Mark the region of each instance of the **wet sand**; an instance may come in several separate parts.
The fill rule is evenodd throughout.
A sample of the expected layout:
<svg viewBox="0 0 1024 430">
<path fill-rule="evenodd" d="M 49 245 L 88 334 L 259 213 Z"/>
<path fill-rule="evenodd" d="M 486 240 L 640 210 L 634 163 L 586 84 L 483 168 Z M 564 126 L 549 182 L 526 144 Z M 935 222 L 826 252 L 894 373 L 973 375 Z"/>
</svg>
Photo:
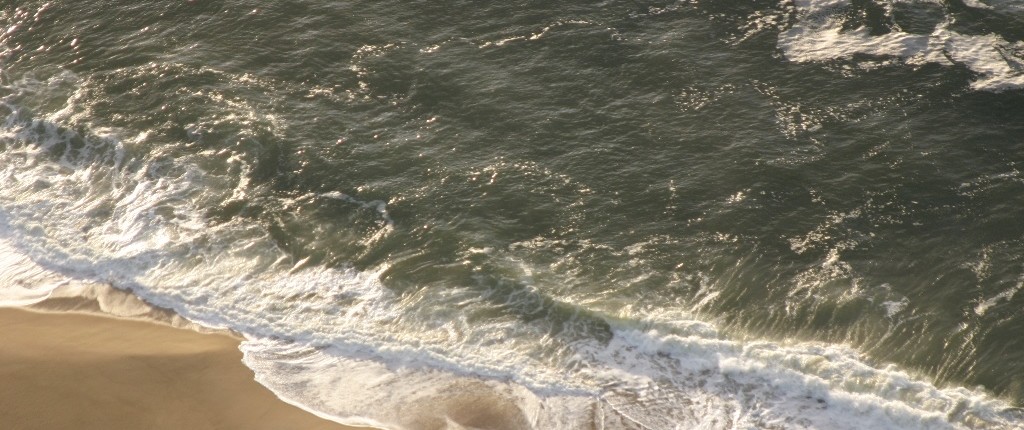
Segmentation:
<svg viewBox="0 0 1024 430">
<path fill-rule="evenodd" d="M 73 429 L 80 430 L 138 429 L 165 430 L 245 429 L 250 430 L 334 430 L 351 428 L 323 419 L 284 402 L 253 380 L 253 372 L 241 363 L 240 339 L 224 334 L 204 334 L 153 323 L 71 313 L 41 313 L 11 308 L 0 308 L 0 427 L 27 430 Z"/>
</svg>

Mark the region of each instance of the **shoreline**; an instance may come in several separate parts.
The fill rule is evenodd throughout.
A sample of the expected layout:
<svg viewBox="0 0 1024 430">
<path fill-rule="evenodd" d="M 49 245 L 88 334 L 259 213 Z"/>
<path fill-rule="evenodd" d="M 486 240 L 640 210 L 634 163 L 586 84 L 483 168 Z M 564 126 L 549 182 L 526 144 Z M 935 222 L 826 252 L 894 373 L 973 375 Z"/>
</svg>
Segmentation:
<svg viewBox="0 0 1024 430">
<path fill-rule="evenodd" d="M 114 428 L 143 428 L 155 430 L 203 429 L 300 430 L 340 430 L 356 428 L 329 421 L 282 400 L 254 380 L 254 372 L 242 363 L 239 338 L 223 332 L 205 333 L 155 322 L 120 318 L 99 314 L 68 312 L 42 312 L 22 307 L 0 308 L 0 390 L 0 421 L 13 428 L 103 430 Z"/>
</svg>

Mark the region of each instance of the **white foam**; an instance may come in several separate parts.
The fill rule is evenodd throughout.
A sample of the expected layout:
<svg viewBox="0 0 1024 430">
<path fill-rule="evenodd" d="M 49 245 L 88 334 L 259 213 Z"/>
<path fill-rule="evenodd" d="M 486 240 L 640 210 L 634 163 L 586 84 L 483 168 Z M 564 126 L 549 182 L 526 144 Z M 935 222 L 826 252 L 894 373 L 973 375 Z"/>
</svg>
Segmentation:
<svg viewBox="0 0 1024 430">
<path fill-rule="evenodd" d="M 970 7 L 980 9 L 986 9 L 990 10 L 995 8 L 992 6 L 987 4 L 980 0 L 963 0 L 964 5 Z"/>
<path fill-rule="evenodd" d="M 1024 277 L 1022 275 L 1012 287 L 1002 291 L 994 296 L 980 301 L 975 307 L 974 310 L 977 315 L 982 316 L 991 308 L 1003 302 L 1012 300 L 1024 287 Z"/>
<path fill-rule="evenodd" d="M 0 135 L 8 144 L 0 152 L 0 248 L 3 299 L 11 304 L 41 300 L 72 280 L 113 285 L 204 325 L 235 330 L 249 337 L 242 348 L 258 379 L 285 399 L 330 418 L 351 424 L 414 429 L 475 427 L 498 421 L 510 428 L 563 429 L 588 428 L 851 428 L 904 429 L 1019 428 L 1024 419 L 1004 402 L 975 390 L 938 387 L 895 368 L 871 366 L 854 351 L 837 345 L 742 342 L 721 338 L 711 324 L 680 317 L 640 321 L 606 316 L 548 296 L 529 285 L 511 285 L 503 295 L 460 284 L 397 294 L 380 282 L 386 266 L 361 270 L 304 265 L 279 247 L 265 229 L 246 220 L 208 221 L 204 210 L 245 192 L 244 160 L 233 158 L 218 166 L 205 155 L 127 157 L 125 148 L 146 143 L 147 135 L 134 133 L 122 141 L 114 129 L 100 137 L 88 136 L 81 151 L 74 156 L 50 151 L 81 137 L 59 126 L 77 111 L 74 99 L 58 116 L 28 119 L 13 105 Z M 560 328 L 499 311 L 514 308 L 574 310 Z M 380 234 L 390 234 L 390 220 L 383 202 L 363 203 L 339 192 L 300 199 L 311 204 L 321 197 L 365 205 L 381 218 Z M 25 82 L 10 93 L 54 91 L 47 82 Z"/>
<path fill-rule="evenodd" d="M 69 282 L 69 280 L 40 266 L 27 257 L 17 252 L 5 241 L 0 240 L 0 286 L 0 306 L 23 306 L 39 302 L 48 298 L 53 290 Z"/>
<path fill-rule="evenodd" d="M 983 393 L 961 388 L 941 389 L 892 367 L 874 367 L 865 363 L 855 351 L 838 345 L 814 344 L 781 345 L 765 342 L 742 343 L 693 335 L 623 328 L 605 345 L 590 344 L 575 351 L 576 370 L 561 376 L 565 382 L 586 389 L 535 391 L 506 378 L 476 378 L 457 363 L 425 368 L 409 365 L 411 354 L 405 350 L 400 357 L 370 356 L 364 351 L 309 348 L 267 339 L 250 339 L 243 346 L 246 364 L 255 370 L 258 380 L 289 401 L 320 412 L 324 416 L 349 425 L 370 425 L 393 429 L 465 428 L 474 424 L 464 414 L 468 408 L 489 416 L 491 425 L 506 428 L 567 429 L 601 428 L 706 429 L 789 428 L 828 429 L 1012 429 L 1024 424 L 1020 411 Z M 485 361 L 490 352 L 481 349 L 475 359 Z"/>
<path fill-rule="evenodd" d="M 948 21 L 939 25 L 929 34 L 913 34 L 900 31 L 893 31 L 880 35 L 871 35 L 866 27 L 860 27 L 850 30 L 843 30 L 842 12 L 851 5 L 849 0 L 799 0 L 795 2 L 797 10 L 797 21 L 793 26 L 779 34 L 778 45 L 788 60 L 799 62 L 821 62 L 851 59 L 855 54 L 898 57 L 910 64 L 936 63 L 941 64 L 962 64 L 975 73 L 976 77 L 970 87 L 976 90 L 999 91 L 1024 88 L 1024 60 L 1014 53 L 1020 51 L 1024 46 L 1021 41 L 1008 41 L 995 34 L 979 35 L 966 35 L 950 30 Z"/>
<path fill-rule="evenodd" d="M 1016 14 L 1024 12 L 1024 3 L 1022 3 L 1018 0 L 963 0 L 963 4 L 968 7 L 989 11 L 1000 12 L 1006 14 Z"/>
<path fill-rule="evenodd" d="M 762 428 L 780 425 L 790 428 L 861 428 L 884 429 L 934 428 L 973 428 L 981 423 L 996 428 L 1010 428 L 1021 423 L 1019 415 L 1006 414 L 1007 406 L 982 394 L 963 389 L 943 390 L 893 368 L 876 368 L 865 363 L 855 351 L 838 345 L 814 344 L 798 344 L 787 346 L 764 342 L 740 343 L 663 334 L 656 332 L 631 331 L 615 337 L 618 344 L 609 346 L 607 361 L 620 363 L 629 374 L 648 377 L 652 381 L 665 380 L 658 367 L 650 366 L 650 361 L 670 363 L 682 371 L 675 379 L 690 395 L 718 408 L 735 411 L 732 417 L 736 428 Z M 640 355 L 626 352 L 638 346 L 645 352 Z M 665 391 L 662 383 L 648 385 Z"/>
</svg>

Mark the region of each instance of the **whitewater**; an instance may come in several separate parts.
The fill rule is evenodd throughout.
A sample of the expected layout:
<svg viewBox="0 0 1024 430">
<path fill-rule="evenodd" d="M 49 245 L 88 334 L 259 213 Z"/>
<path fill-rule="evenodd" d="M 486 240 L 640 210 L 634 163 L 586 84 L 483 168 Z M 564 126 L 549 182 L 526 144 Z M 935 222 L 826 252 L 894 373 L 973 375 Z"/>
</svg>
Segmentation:
<svg viewBox="0 0 1024 430">
<path fill-rule="evenodd" d="M 985 348 L 935 354 L 947 315 L 928 307 L 963 292 L 954 304 L 967 318 L 954 333 L 987 333 L 1020 321 L 1021 245 L 1013 229 L 1014 191 L 1021 180 L 1012 148 L 997 154 L 1011 161 L 946 170 L 930 166 L 975 162 L 953 143 L 919 137 L 963 111 L 950 108 L 915 129 L 913 109 L 975 98 L 1019 109 L 1024 85 L 1022 10 L 1015 2 L 798 0 L 747 5 L 691 1 L 567 6 L 567 12 L 514 5 L 465 9 L 460 25 L 438 25 L 436 12 L 344 2 L 302 2 L 298 12 L 241 1 L 166 6 L 136 25 L 78 34 L 65 22 L 78 18 L 105 26 L 103 13 L 86 14 L 67 1 L 3 7 L 0 25 L 0 306 L 22 306 L 77 298 L 96 303 L 94 310 L 127 318 L 170 319 L 173 324 L 242 334 L 244 363 L 283 400 L 343 424 L 392 429 L 468 428 L 467 410 L 486 411 L 490 428 L 579 429 L 1012 429 L 1024 426 L 1013 360 L 992 359 L 1008 369 L 1009 387 L 985 386 L 998 369 L 960 374 Z M 253 37 L 298 35 L 297 41 L 220 61 L 228 50 L 245 51 L 247 44 L 217 45 L 241 27 Z M 962 122 L 992 141 L 1020 143 L 1011 116 Z M 882 359 L 888 344 L 906 341 L 923 352 Z M 913 250 L 954 249 L 955 265 L 928 254 L 914 264 Z M 948 232 L 965 231 L 985 240 L 974 249 Z M 869 95 L 847 104 L 860 79 L 871 81 Z M 817 82 L 829 82 L 828 96 L 806 100 Z M 917 293 L 901 272 L 934 286 Z M 376 27 L 399 33 L 358 41 Z M 765 64 L 786 69 L 771 76 L 753 74 Z M 807 69 L 807 88 L 785 79 Z M 670 143 L 679 136 L 695 136 L 692 146 Z M 698 65 L 682 62 L 682 52 L 699 58 Z"/>
</svg>

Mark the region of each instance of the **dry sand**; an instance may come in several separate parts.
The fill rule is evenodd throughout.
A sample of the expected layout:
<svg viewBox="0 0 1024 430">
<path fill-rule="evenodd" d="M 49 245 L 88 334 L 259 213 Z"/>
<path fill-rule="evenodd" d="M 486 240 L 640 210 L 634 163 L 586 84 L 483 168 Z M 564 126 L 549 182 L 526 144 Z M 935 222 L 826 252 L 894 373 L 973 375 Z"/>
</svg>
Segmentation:
<svg viewBox="0 0 1024 430">
<path fill-rule="evenodd" d="M 0 428 L 27 430 L 106 430 L 117 429 L 186 430 L 321 430 L 350 428 L 320 418 L 282 401 L 253 380 L 253 372 L 242 364 L 238 339 L 224 334 L 205 334 L 147 322 L 124 320 L 84 314 L 52 314 L 0 308 Z"/>
</svg>

